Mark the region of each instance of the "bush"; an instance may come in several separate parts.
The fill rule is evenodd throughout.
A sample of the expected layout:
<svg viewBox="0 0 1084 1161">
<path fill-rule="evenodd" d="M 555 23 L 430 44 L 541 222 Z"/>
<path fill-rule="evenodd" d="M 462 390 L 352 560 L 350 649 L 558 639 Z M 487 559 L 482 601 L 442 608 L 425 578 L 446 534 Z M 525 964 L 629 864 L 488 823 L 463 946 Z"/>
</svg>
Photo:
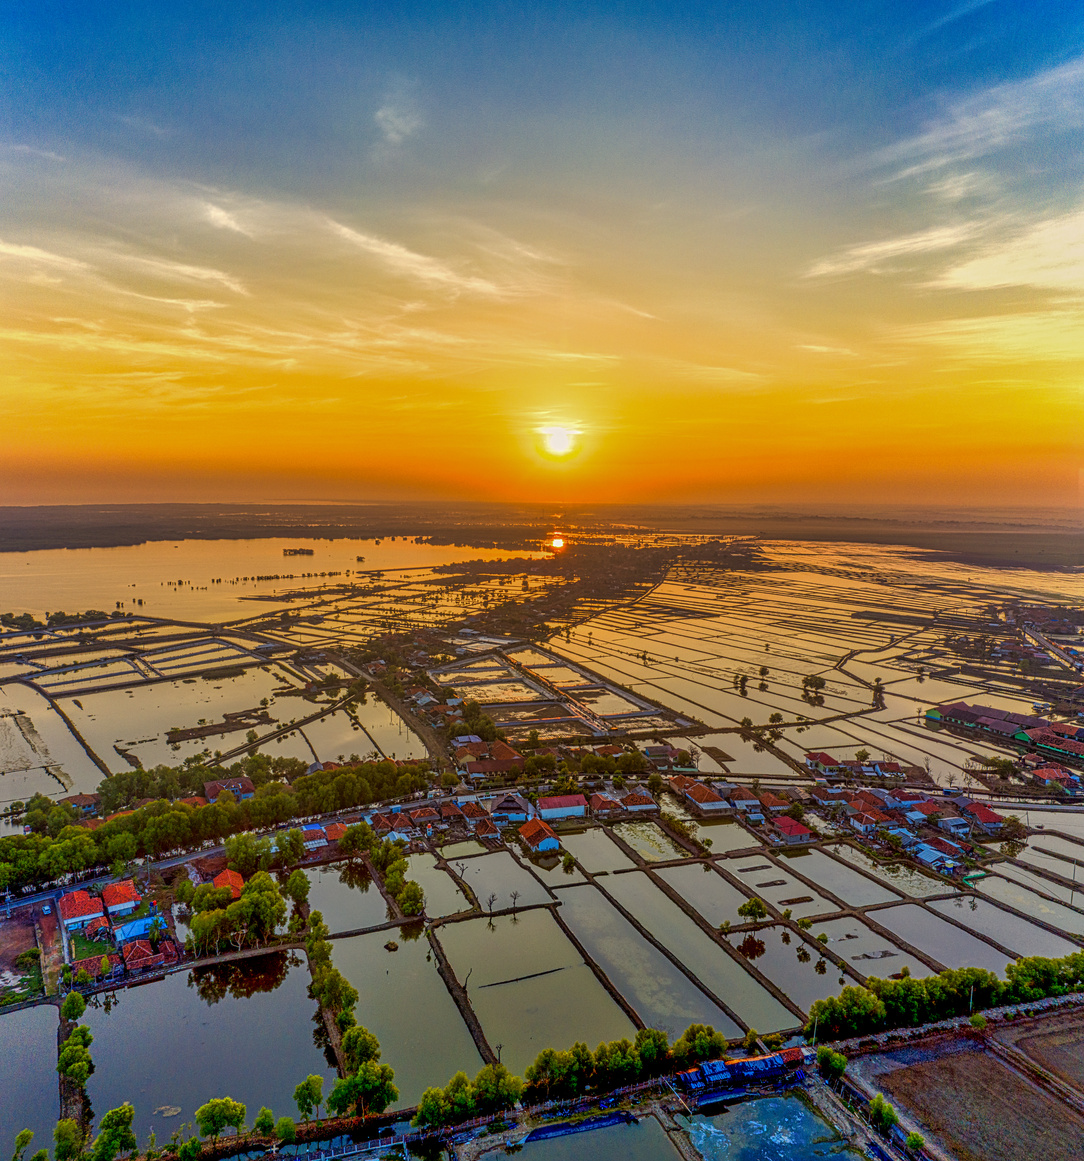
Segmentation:
<svg viewBox="0 0 1084 1161">
<path fill-rule="evenodd" d="M 885 1135 L 899 1122 L 898 1114 L 879 1092 L 870 1104 L 869 1109 L 870 1120 L 875 1129 Z"/>
<path fill-rule="evenodd" d="M 979 1013 L 975 1013 L 970 1018 L 969 1022 L 972 1028 L 980 1032 L 984 1031 L 988 1024 L 986 1017 Z"/>
<path fill-rule="evenodd" d="M 820 1047 L 817 1052 L 817 1066 L 826 1080 L 839 1080 L 844 1074 L 848 1064 L 848 1058 L 843 1054 L 835 1051 L 829 1046 L 825 1045 Z"/>
<path fill-rule="evenodd" d="M 915 1130 L 907 1134 L 905 1141 L 905 1146 L 908 1151 L 915 1153 L 919 1152 L 924 1148 L 925 1142 L 923 1136 Z"/>
</svg>

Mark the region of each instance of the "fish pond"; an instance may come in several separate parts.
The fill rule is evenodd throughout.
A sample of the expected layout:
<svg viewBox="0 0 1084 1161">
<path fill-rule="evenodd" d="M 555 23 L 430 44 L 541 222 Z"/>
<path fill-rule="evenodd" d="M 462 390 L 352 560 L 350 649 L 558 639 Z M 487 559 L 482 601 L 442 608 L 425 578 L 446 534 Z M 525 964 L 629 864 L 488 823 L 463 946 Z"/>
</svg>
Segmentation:
<svg viewBox="0 0 1084 1161">
<path fill-rule="evenodd" d="M 866 915 L 897 936 L 948 968 L 981 967 L 1003 976 L 1009 958 L 988 943 L 954 926 L 917 904 L 904 904 L 899 906 L 880 909 Z"/>
<path fill-rule="evenodd" d="M 917 869 L 897 863 L 879 863 L 863 851 L 844 843 L 828 848 L 832 855 L 849 863 L 877 879 L 913 898 L 926 898 L 953 892 L 958 889 L 950 883 L 925 874 Z"/>
<path fill-rule="evenodd" d="M 747 891 L 782 911 L 790 910 L 795 919 L 838 912 L 840 908 L 837 903 L 819 894 L 804 882 L 761 855 L 720 861 L 720 867 L 731 874 Z"/>
<path fill-rule="evenodd" d="M 934 970 L 915 955 L 892 942 L 857 918 L 848 916 L 817 922 L 812 929 L 815 935 L 827 934 L 827 947 L 864 975 L 888 978 L 899 975 L 906 966 L 913 978 L 922 978 L 934 974 Z"/>
<path fill-rule="evenodd" d="M 657 823 L 650 821 L 637 821 L 614 824 L 613 830 L 621 839 L 647 862 L 661 862 L 689 857 L 689 853 L 669 836 Z"/>
<path fill-rule="evenodd" d="M 968 895 L 954 899 L 931 902 L 930 907 L 935 911 L 996 942 L 1021 956 L 1036 955 L 1059 959 L 1080 950 L 1079 946 L 1049 931 L 998 907 L 987 900 Z"/>
<path fill-rule="evenodd" d="M 490 910 L 490 897 L 493 910 L 549 903 L 553 900 L 544 886 L 506 849 L 482 857 L 456 860 L 446 856 L 454 871 L 473 892 L 483 908 Z"/>
<path fill-rule="evenodd" d="M 416 1104 L 426 1086 L 443 1086 L 460 1068 L 473 1077 L 483 1063 L 471 1036 L 438 969 L 437 958 L 419 925 L 413 925 L 414 938 L 410 938 L 406 929 L 353 936 L 333 942 L 332 962 L 360 993 L 355 1012 L 358 1023 L 372 1031 L 381 1042 L 382 1060 L 395 1068 L 395 1082 L 401 1093 L 397 1108 Z M 388 950 L 385 944 L 397 944 L 397 950 Z"/>
<path fill-rule="evenodd" d="M 560 918 L 647 1026 L 665 1030 L 673 1040 L 692 1023 L 711 1024 L 729 1039 L 743 1035 L 736 1023 L 614 908 L 596 887 L 586 886 L 561 892 Z"/>
<path fill-rule="evenodd" d="M 27 1155 L 42 1147 L 52 1148 L 54 1126 L 60 1114 L 58 1076 L 56 1071 L 57 1053 L 58 1011 L 54 1005 L 42 1005 L 0 1015 L 0 1149 L 6 1157 L 14 1148 L 14 1137 L 26 1127 L 34 1132 L 34 1139 Z"/>
<path fill-rule="evenodd" d="M 1084 912 L 1078 909 L 1084 907 L 1084 888 L 1075 890 L 1068 886 L 1062 886 L 1013 864 L 1003 863 L 997 865 L 997 874 L 986 876 L 973 884 L 981 893 L 1006 904 L 1032 917 L 1049 923 L 1068 933 L 1075 934 L 1084 933 Z"/>
<path fill-rule="evenodd" d="M 432 918 L 441 917 L 469 909 L 470 904 L 449 873 L 437 866 L 435 858 L 430 854 L 415 854 L 408 857 L 409 870 L 407 878 L 419 883 L 425 895 L 425 914 Z"/>
<path fill-rule="evenodd" d="M 501 1060 L 519 1076 L 544 1047 L 564 1049 L 581 1040 L 593 1047 L 599 1042 L 636 1034 L 632 1023 L 594 975 L 546 908 L 518 914 L 441 924 L 437 934 L 457 978 L 466 989 L 490 1045 L 502 1044 Z"/>
<path fill-rule="evenodd" d="M 527 1161 L 583 1161 L 584 1157 L 596 1161 L 679 1161 L 681 1155 L 672 1143 L 659 1121 L 653 1117 L 644 1117 L 631 1124 L 620 1124 L 594 1130 L 525 1143 L 517 1152 Z"/>
<path fill-rule="evenodd" d="M 587 871 L 596 874 L 634 867 L 634 863 L 601 828 L 596 827 L 580 832 L 564 832 L 560 837 L 562 847 L 572 853 Z"/>
<path fill-rule="evenodd" d="M 307 869 L 306 873 L 310 884 L 308 903 L 311 910 L 320 910 L 331 933 L 357 930 L 378 926 L 390 918 L 387 903 L 361 863 L 340 862 Z"/>
<path fill-rule="evenodd" d="M 804 877 L 832 894 L 850 906 L 865 906 L 898 900 L 900 894 L 871 879 L 849 866 L 841 863 L 819 850 L 811 850 L 797 854 L 786 854 L 787 864 L 795 873 Z"/>
<path fill-rule="evenodd" d="M 718 927 L 728 921 L 733 924 L 744 922 L 737 909 L 748 901 L 748 897 L 717 872 L 710 863 L 702 862 L 661 868 L 653 872 L 684 898 L 711 926 Z"/>
<path fill-rule="evenodd" d="M 142 1143 L 152 1129 L 162 1141 L 183 1123 L 194 1124 L 195 1109 L 211 1098 L 227 1095 L 246 1104 L 250 1120 L 264 1104 L 278 1115 L 294 1113 L 293 1090 L 310 1072 L 323 1076 L 328 1091 L 338 1075 L 313 1037 L 322 1031 L 315 1002 L 308 996 L 309 973 L 305 964 L 291 953 L 279 952 L 207 969 L 174 973 L 151 985 L 121 990 L 111 1002 L 98 999 L 88 1007 L 83 1020 L 93 1034 L 95 1067 L 86 1088 L 97 1116 L 129 1100 L 135 1107 L 134 1130 Z"/>
<path fill-rule="evenodd" d="M 783 926 L 769 926 L 743 933 L 735 933 L 727 937 L 731 945 L 806 1013 L 814 1001 L 837 993 L 842 986 L 857 984 L 856 980 L 820 953 L 819 945 L 808 943 Z"/>
</svg>

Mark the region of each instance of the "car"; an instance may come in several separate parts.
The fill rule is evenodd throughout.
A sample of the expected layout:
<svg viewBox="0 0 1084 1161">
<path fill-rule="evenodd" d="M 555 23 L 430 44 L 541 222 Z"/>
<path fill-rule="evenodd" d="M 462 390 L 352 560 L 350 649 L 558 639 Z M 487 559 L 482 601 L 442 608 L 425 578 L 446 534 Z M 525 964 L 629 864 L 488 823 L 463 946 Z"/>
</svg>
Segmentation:
<svg viewBox="0 0 1084 1161">
<path fill-rule="evenodd" d="M 50 904 L 44 904 L 42 908 L 42 915 L 48 915 L 52 913 L 52 908 Z"/>
</svg>

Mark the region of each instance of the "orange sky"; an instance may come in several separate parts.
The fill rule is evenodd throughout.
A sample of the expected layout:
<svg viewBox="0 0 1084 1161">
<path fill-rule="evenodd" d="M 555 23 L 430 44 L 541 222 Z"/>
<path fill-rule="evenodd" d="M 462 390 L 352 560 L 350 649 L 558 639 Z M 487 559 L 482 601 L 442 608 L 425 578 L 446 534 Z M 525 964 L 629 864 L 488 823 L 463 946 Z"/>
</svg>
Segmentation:
<svg viewBox="0 0 1084 1161">
<path fill-rule="evenodd" d="M 270 113 L 246 162 L 230 158 L 226 116 L 144 86 L 141 99 L 155 108 L 135 115 L 135 88 L 115 100 L 108 137 L 12 114 L 0 148 L 0 400 L 3 498 L 10 503 L 122 500 L 438 497 L 532 500 L 793 500 L 1081 504 L 1084 460 L 1084 202 L 1075 170 L 1050 162 L 1066 144 L 1043 110 L 1054 99 L 1084 125 L 1084 56 L 969 77 L 960 92 L 940 86 L 913 109 L 897 101 L 888 124 L 819 127 L 726 93 L 695 109 L 662 83 L 644 111 L 577 91 L 505 110 L 439 92 L 423 71 L 383 71 L 350 115 L 356 161 L 340 165 L 341 137 L 291 161 L 283 142 L 303 139 L 287 117 L 276 140 Z M 572 455 L 546 456 L 540 432 L 553 427 L 576 433 Z M 1037 156 L 1046 157 L 1041 190 L 1033 178 Z"/>
</svg>

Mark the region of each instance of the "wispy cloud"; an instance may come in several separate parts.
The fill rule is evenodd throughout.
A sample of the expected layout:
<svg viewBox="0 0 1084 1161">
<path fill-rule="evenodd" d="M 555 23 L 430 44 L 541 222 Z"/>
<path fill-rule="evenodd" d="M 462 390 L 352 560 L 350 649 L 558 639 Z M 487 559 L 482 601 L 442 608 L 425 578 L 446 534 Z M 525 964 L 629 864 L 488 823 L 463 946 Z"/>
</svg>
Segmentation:
<svg viewBox="0 0 1084 1161">
<path fill-rule="evenodd" d="M 146 118 L 135 115 L 121 115 L 117 114 L 116 119 L 129 128 L 160 138 L 166 137 L 169 131 Z"/>
<path fill-rule="evenodd" d="M 973 238 L 981 227 L 976 223 L 966 222 L 953 225 L 939 226 L 881 241 L 853 245 L 832 256 L 817 261 L 806 272 L 806 278 L 834 277 L 867 271 L 877 273 L 884 272 L 885 266 L 896 259 L 952 249 Z"/>
<path fill-rule="evenodd" d="M 88 264 L 80 260 L 51 252 L 32 245 L 9 243 L 0 240 L 0 259 L 12 259 L 37 265 L 66 269 L 89 269 Z"/>
<path fill-rule="evenodd" d="M 921 132 L 877 153 L 873 164 L 894 167 L 898 178 L 934 171 L 962 161 L 970 161 L 1025 140 L 1039 130 L 1064 131 L 1084 127 L 1084 55 L 1024 80 L 1000 84 L 951 104 L 944 115 Z"/>
<path fill-rule="evenodd" d="M 413 251 L 397 243 L 357 231 L 329 217 L 328 224 L 337 235 L 359 249 L 376 257 L 395 273 L 429 285 L 459 292 L 465 292 L 496 297 L 502 293 L 500 288 L 490 280 L 460 273 L 439 260 Z"/>
<path fill-rule="evenodd" d="M 386 94 L 381 105 L 374 114 L 374 122 L 380 130 L 386 144 L 396 146 L 401 144 L 423 127 L 424 120 L 417 106 L 412 86 L 401 82 Z"/>
<path fill-rule="evenodd" d="M 205 218 L 214 226 L 236 232 L 248 237 L 252 237 L 251 231 L 241 224 L 236 215 L 213 203 L 205 202 L 202 207 Z"/>
<path fill-rule="evenodd" d="M 26 144 L 16 143 L 0 145 L 0 152 L 35 157 L 61 162 L 65 160 L 63 156 L 53 151 L 40 149 Z"/>
<path fill-rule="evenodd" d="M 165 259 L 132 254 L 118 253 L 113 256 L 119 264 L 134 267 L 154 276 L 168 280 L 215 284 L 220 285 L 240 295 L 247 296 L 249 292 L 243 284 L 232 275 L 214 268 L 187 264 Z"/>
<path fill-rule="evenodd" d="M 919 33 L 918 38 L 930 35 L 951 24 L 956 22 L 979 10 L 988 6 L 996 0 L 967 0 L 969 1 L 951 10 L 924 27 Z"/>
</svg>

